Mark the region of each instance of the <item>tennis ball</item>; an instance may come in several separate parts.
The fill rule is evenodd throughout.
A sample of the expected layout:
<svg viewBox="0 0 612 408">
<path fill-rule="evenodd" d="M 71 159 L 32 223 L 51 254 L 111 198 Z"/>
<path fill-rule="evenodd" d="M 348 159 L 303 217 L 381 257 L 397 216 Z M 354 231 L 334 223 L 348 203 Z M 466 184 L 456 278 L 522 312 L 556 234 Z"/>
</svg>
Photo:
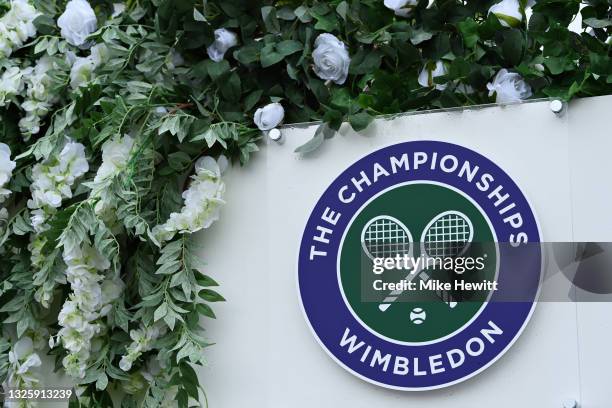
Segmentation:
<svg viewBox="0 0 612 408">
<path fill-rule="evenodd" d="M 418 325 L 423 324 L 426 318 L 426 312 L 421 308 L 416 307 L 412 310 L 410 314 L 410 319 L 414 324 Z"/>
</svg>

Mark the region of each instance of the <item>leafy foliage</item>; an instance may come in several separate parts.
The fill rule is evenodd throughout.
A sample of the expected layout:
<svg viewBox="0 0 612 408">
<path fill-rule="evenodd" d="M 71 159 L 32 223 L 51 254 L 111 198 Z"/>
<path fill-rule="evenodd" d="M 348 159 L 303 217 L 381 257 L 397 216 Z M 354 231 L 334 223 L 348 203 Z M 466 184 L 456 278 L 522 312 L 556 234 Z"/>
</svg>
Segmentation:
<svg viewBox="0 0 612 408">
<path fill-rule="evenodd" d="M 192 365 L 205 364 L 206 348 L 211 345 L 202 333 L 206 318 L 215 318 L 211 304 L 224 300 L 206 269 L 195 256 L 199 251 L 187 233 L 161 244 L 151 232 L 182 207 L 182 196 L 199 157 L 224 155 L 244 166 L 256 150 L 262 135 L 251 120 L 257 107 L 279 101 L 286 111 L 285 122 L 324 121 L 312 140 L 297 151 L 303 155 L 316 149 L 346 121 L 358 132 L 366 128 L 377 115 L 493 102 L 486 85 L 502 67 L 520 74 L 533 90 L 533 97 L 574 98 L 612 93 L 612 67 L 610 45 L 612 14 L 610 0 L 589 0 L 582 5 L 578 0 L 539 0 L 517 28 L 504 27 L 498 18 L 487 13 L 494 0 L 420 0 L 408 17 L 398 17 L 379 0 L 322 1 L 312 0 L 255 1 L 229 0 L 127 0 L 125 11 L 113 17 L 113 0 L 92 0 L 99 27 L 89 38 L 92 43 L 106 45 L 109 52 L 90 79 L 76 88 L 71 86 L 68 52 L 84 58 L 88 52 L 71 46 L 62 38 L 55 21 L 65 8 L 65 0 L 33 0 L 34 5 L 42 14 L 34 20 L 39 35 L 0 63 L 1 72 L 11 66 L 30 67 L 46 54 L 56 62 L 48 73 L 53 102 L 39 132 L 25 142 L 18 123 L 25 114 L 17 102 L 0 108 L 0 142 L 8 144 L 18 161 L 10 183 L 9 219 L 0 223 L 0 311 L 1 325 L 0 354 L 6 355 L 14 339 L 26 335 L 49 338 L 59 331 L 58 312 L 70 293 L 63 253 L 86 243 L 99 251 L 112 265 L 107 273 L 119 276 L 126 286 L 121 297 L 112 303 L 99 349 L 79 382 L 83 394 L 72 406 L 112 406 L 110 391 L 120 391 L 122 406 L 158 407 L 172 401 L 183 407 L 205 398 Z M 31 224 L 32 211 L 28 207 L 33 166 L 59 154 L 68 137 L 85 146 L 90 170 L 48 221 L 48 230 L 37 234 Z M 342 86 L 324 81 L 312 71 L 314 39 L 323 32 L 332 33 L 346 44 L 351 60 L 348 79 Z M 102 148 L 108 141 L 130 135 L 135 141 L 124 169 L 103 181 L 93 180 L 102 161 Z M 164 327 L 126 372 L 118 363 L 132 342 L 131 332 L 141 327 Z M 214 31 L 221 26 L 239 35 L 239 44 L 228 51 L 220 62 L 210 60 L 205 49 L 215 41 Z M 447 73 L 432 80 L 446 87 L 421 86 L 419 72 L 440 59 L 448 65 Z M 58 346 L 51 351 L 60 370 L 67 351 Z M 580 14 L 583 32 L 569 31 L 568 26 Z M 6 359 L 0 359 L 0 381 L 7 377 Z M 0 1 L 0 16 L 10 8 L 8 1 Z M 112 218 L 97 210 L 102 202 L 108 208 Z M 49 305 L 44 305 L 43 294 L 52 295 Z M 160 367 L 152 368 L 152 360 L 159 361 Z"/>
</svg>

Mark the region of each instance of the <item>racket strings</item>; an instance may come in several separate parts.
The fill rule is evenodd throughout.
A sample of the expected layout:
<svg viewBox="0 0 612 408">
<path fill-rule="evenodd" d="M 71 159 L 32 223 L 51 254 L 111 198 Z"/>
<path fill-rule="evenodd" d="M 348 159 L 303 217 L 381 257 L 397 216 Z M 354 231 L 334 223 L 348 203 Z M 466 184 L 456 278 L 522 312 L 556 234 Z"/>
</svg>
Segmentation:
<svg viewBox="0 0 612 408">
<path fill-rule="evenodd" d="M 425 238 L 424 246 L 427 253 L 430 257 L 451 257 L 458 256 L 464 249 L 468 245 L 471 233 L 471 226 L 465 218 L 455 214 L 450 214 L 441 218 L 434 223 L 427 232 Z"/>
<path fill-rule="evenodd" d="M 392 220 L 386 219 L 379 219 L 372 222 L 365 231 L 364 238 L 364 244 L 370 254 L 373 258 L 392 258 L 399 254 L 400 255 L 409 254 L 411 245 L 411 241 L 404 228 Z"/>
</svg>

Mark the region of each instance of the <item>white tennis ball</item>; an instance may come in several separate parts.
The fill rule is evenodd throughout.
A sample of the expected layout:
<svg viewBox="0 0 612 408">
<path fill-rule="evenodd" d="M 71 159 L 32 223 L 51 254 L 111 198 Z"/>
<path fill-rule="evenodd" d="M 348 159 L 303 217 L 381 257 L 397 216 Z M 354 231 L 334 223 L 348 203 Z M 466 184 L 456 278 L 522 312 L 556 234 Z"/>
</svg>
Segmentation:
<svg viewBox="0 0 612 408">
<path fill-rule="evenodd" d="M 423 324 L 426 319 L 426 312 L 421 308 L 416 307 L 412 310 L 410 314 L 410 318 L 411 322 L 417 325 Z"/>
</svg>

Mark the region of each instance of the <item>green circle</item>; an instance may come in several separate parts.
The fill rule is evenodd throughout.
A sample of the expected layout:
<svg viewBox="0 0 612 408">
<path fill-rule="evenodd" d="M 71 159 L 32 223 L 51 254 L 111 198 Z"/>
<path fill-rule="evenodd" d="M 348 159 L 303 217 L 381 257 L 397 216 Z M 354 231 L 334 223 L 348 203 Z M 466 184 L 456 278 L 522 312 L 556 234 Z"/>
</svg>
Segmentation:
<svg viewBox="0 0 612 408">
<path fill-rule="evenodd" d="M 396 187 L 381 194 L 363 207 L 348 228 L 340 253 L 340 282 L 348 303 L 358 318 L 374 332 L 397 341 L 414 343 L 427 342 L 443 338 L 461 328 L 477 314 L 489 295 L 489 291 L 469 292 L 450 291 L 453 299 L 461 299 L 453 308 L 432 290 L 422 290 L 406 291 L 384 312 L 379 309 L 379 305 L 388 295 L 389 291 L 374 291 L 371 286 L 375 280 L 380 279 L 385 282 L 397 282 L 407 277 L 407 270 L 386 270 L 380 276 L 373 273 L 373 261 L 366 255 L 362 245 L 362 232 L 375 217 L 388 216 L 395 218 L 411 232 L 414 250 L 412 256 L 419 257 L 423 231 L 434 218 L 447 211 L 457 211 L 462 213 L 472 222 L 473 234 L 470 246 L 461 257 L 483 258 L 484 269 L 464 272 L 459 278 L 467 282 L 493 281 L 496 275 L 497 259 L 493 232 L 481 211 L 466 197 L 450 188 L 438 184 L 416 183 Z M 431 280 L 451 283 L 458 276 L 452 271 L 433 267 L 426 270 Z M 421 321 L 422 315 L 418 309 L 425 311 L 425 320 Z M 411 311 L 416 313 L 411 321 Z"/>
</svg>

